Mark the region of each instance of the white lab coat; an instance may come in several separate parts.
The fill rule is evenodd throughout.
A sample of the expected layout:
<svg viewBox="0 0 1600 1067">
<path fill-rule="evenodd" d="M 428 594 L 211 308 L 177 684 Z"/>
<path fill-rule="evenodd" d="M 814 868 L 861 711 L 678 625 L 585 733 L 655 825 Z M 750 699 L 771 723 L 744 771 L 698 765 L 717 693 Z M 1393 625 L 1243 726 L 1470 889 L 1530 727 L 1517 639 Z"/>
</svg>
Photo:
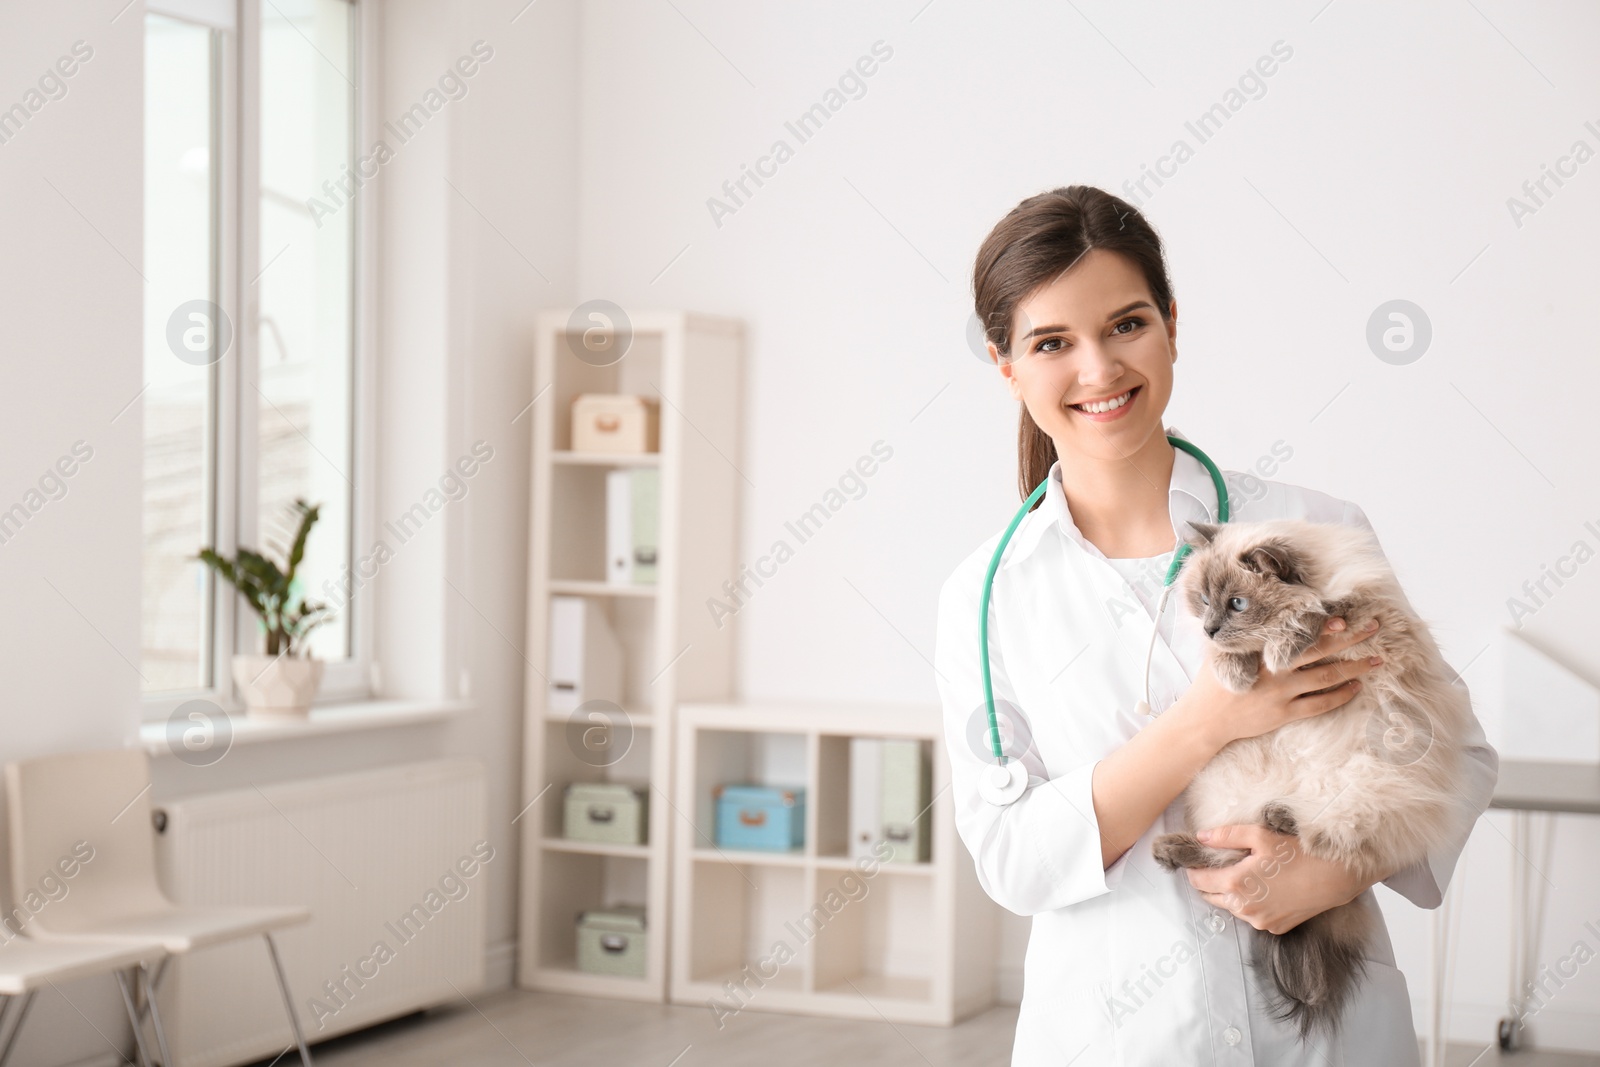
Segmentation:
<svg viewBox="0 0 1600 1067">
<path fill-rule="evenodd" d="M 1081 537 L 1066 506 L 1057 463 L 1042 503 L 1019 524 L 995 577 L 989 615 L 992 685 L 1002 715 L 1009 702 L 1022 722 L 1006 750 L 1015 757 L 1031 731 L 1031 748 L 1022 758 L 1035 783 L 1011 806 L 998 807 L 980 798 L 976 777 L 990 755 L 979 653 L 978 615 L 983 578 L 1004 526 L 961 563 L 941 589 L 934 665 L 942 703 L 957 827 L 985 891 L 1008 911 L 1034 917 L 1024 963 L 1024 987 L 1012 1059 L 1013 1067 L 1203 1064 L 1326 1067 L 1401 1067 L 1420 1063 L 1406 980 L 1397 968 L 1381 912 L 1366 975 L 1335 1039 L 1302 1045 L 1290 1025 L 1273 1019 L 1263 1000 L 1269 979 L 1250 966 L 1250 925 L 1206 903 L 1181 872 L 1164 871 L 1150 854 L 1155 835 L 1183 829 L 1180 798 L 1108 869 L 1102 869 L 1100 834 L 1090 792 L 1093 766 L 1145 725 L 1137 718 L 1151 617 L 1097 547 Z M 1371 528 L 1359 506 L 1320 492 L 1223 469 L 1234 522 L 1295 518 Z M 1159 714 L 1181 695 L 1202 663 L 1204 634 L 1173 593 L 1163 616 L 1152 665 L 1151 707 Z M 1187 519 L 1215 521 L 1216 490 L 1203 464 L 1177 449 L 1168 500 L 1175 533 L 1188 536 Z M 1466 838 L 1438 841 L 1428 860 L 1398 873 L 1384 883 L 1422 908 L 1437 908 Z M 1474 717 L 1461 804 L 1471 823 L 1490 801 L 1499 761 Z M 1357 900 L 1378 912 L 1374 892 L 1368 888 Z M 1461 701 L 1470 708 L 1469 693 L 1458 680 Z"/>
</svg>

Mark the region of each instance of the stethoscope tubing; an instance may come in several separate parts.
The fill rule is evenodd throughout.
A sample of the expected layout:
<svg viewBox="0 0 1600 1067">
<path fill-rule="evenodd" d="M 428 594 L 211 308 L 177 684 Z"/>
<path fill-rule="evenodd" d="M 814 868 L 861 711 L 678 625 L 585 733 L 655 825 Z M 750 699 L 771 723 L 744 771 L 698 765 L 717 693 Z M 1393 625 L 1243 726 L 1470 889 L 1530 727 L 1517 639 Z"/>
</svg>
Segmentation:
<svg viewBox="0 0 1600 1067">
<path fill-rule="evenodd" d="M 988 566 L 982 591 L 980 607 L 980 654 L 990 745 L 997 764 L 1004 767 L 1009 759 L 1003 751 L 993 693 L 989 653 L 988 622 L 993 580 L 1009 541 L 1022 520 L 1045 493 L 1049 483 L 1048 475 L 1032 492 L 1012 519 L 999 542 Z M 1150 674 L 1154 646 L 1163 612 L 1174 581 L 1192 546 L 1185 541 L 1177 549 L 1166 573 L 1157 607 L 1145 664 L 1145 698 L 1140 705 L 1148 714 Z M 1191 454 L 1205 466 L 1215 486 L 1218 498 L 1218 521 L 1225 524 L 1229 521 L 1230 511 L 1226 484 L 1217 466 L 1201 449 L 1184 439 L 1168 434 L 1167 441 Z"/>
</svg>

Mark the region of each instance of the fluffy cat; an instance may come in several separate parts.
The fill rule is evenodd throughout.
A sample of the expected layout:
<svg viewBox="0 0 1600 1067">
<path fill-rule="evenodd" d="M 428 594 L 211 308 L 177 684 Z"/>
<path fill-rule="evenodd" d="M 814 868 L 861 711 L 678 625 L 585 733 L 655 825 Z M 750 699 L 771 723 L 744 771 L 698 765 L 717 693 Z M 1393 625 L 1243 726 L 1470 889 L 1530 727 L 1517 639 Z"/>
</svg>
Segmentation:
<svg viewBox="0 0 1600 1067">
<path fill-rule="evenodd" d="M 1375 618 L 1382 624 L 1373 636 L 1342 651 L 1336 659 L 1358 661 L 1377 653 L 1385 662 L 1367 672 L 1357 696 L 1334 710 L 1229 743 L 1195 776 L 1183 794 L 1187 833 L 1161 835 L 1154 843 L 1155 858 L 1167 869 L 1229 866 L 1249 853 L 1208 847 L 1192 836 L 1194 830 L 1229 824 L 1257 824 L 1298 837 L 1301 852 L 1343 863 L 1372 881 L 1425 859 L 1429 846 L 1455 830 L 1465 704 L 1427 626 L 1411 609 L 1374 539 L 1362 528 L 1288 520 L 1237 524 L 1189 523 L 1197 531 L 1180 574 L 1178 593 L 1214 643 L 1214 670 L 1223 686 L 1238 693 L 1251 689 L 1262 667 L 1281 672 L 1317 640 L 1328 618 L 1342 616 L 1353 633 Z M 1362 976 L 1374 919 L 1357 900 L 1321 913 L 1281 935 L 1253 929 L 1253 964 L 1270 974 L 1281 997 L 1273 1009 L 1296 1024 L 1303 1041 L 1318 1027 L 1331 1031 Z"/>
</svg>

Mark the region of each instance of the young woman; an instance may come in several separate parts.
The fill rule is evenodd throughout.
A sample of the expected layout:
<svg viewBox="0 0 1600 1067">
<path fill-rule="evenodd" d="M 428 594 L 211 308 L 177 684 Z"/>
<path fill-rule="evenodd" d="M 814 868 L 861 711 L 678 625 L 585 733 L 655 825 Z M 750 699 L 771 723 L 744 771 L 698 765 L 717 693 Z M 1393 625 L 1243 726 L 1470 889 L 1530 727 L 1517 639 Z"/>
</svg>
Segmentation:
<svg viewBox="0 0 1600 1067">
<path fill-rule="evenodd" d="M 1179 794 L 1198 771 L 1228 742 L 1334 709 L 1351 699 L 1370 665 L 1312 663 L 1362 640 L 1333 619 L 1319 643 L 1279 674 L 1265 671 L 1249 693 L 1232 693 L 1216 682 L 1201 625 L 1170 597 L 1154 642 L 1149 718 L 1136 712 L 1160 583 L 1190 520 L 1217 522 L 1217 489 L 1202 463 L 1167 439 L 1187 436 L 1161 421 L 1175 382 L 1177 311 L 1158 236 L 1136 209 L 1097 188 L 1073 185 L 1026 199 L 1001 220 L 979 249 L 974 271 L 975 304 L 991 358 L 1021 406 L 1019 460 L 1022 498 L 1048 478 L 1046 493 L 1018 526 L 995 573 L 987 623 L 991 681 L 1007 755 L 1027 768 L 1028 787 L 1006 804 L 980 790 L 981 773 L 993 765 L 980 660 L 979 610 L 983 583 L 1000 531 L 964 560 L 941 589 L 935 665 L 950 756 L 957 825 L 986 893 L 1012 913 L 1033 916 L 1012 1065 L 1221 1064 L 1391 1067 L 1420 1063 L 1407 988 L 1384 927 L 1335 1037 L 1316 1036 L 1308 1043 L 1270 1011 L 1271 979 L 1250 966 L 1250 928 L 1280 933 L 1329 908 L 1355 900 L 1377 911 L 1372 887 L 1341 866 L 1298 852 L 1296 839 L 1256 826 L 1211 827 L 1210 843 L 1251 852 L 1230 868 L 1167 872 L 1151 856 L 1154 836 L 1184 828 Z M 1359 506 L 1317 491 L 1224 469 L 1233 522 L 1290 517 L 1371 528 Z M 1466 835 L 1438 843 L 1426 862 L 1388 875 L 1383 883 L 1424 909 L 1438 907 Z M 1499 763 L 1473 717 L 1471 786 L 1460 799 L 1469 824 L 1487 805 Z"/>
</svg>

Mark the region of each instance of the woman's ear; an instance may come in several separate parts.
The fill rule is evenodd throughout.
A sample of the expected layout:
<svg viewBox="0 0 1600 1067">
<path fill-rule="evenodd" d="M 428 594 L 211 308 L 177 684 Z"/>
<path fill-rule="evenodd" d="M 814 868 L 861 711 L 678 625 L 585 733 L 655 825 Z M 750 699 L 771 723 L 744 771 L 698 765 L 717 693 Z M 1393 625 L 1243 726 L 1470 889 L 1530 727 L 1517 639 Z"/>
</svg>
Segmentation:
<svg viewBox="0 0 1600 1067">
<path fill-rule="evenodd" d="M 999 371 L 1007 381 L 1010 393 L 1014 400 L 1022 401 L 1021 385 L 1014 373 L 1012 360 L 1000 355 L 995 345 L 991 342 L 986 345 L 991 359 L 996 361 Z"/>
</svg>

